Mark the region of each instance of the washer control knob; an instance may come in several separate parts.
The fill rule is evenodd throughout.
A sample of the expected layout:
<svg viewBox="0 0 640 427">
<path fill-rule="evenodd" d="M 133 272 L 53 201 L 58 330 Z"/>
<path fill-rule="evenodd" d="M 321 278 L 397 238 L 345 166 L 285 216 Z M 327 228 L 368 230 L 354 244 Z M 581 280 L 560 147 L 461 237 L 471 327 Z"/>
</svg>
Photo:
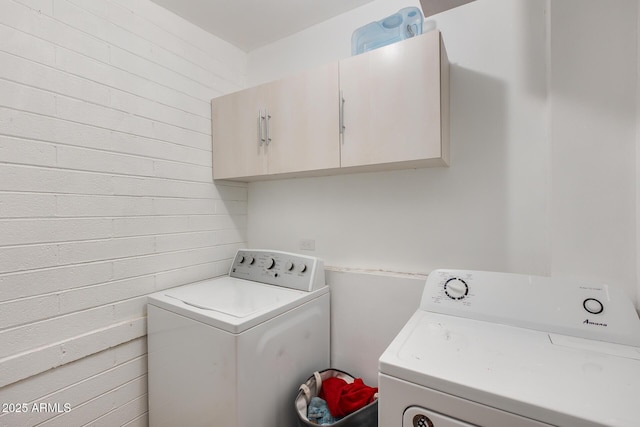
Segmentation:
<svg viewBox="0 0 640 427">
<path fill-rule="evenodd" d="M 243 264 L 245 262 L 245 258 L 244 256 L 240 256 L 238 259 L 238 263 L 241 264 Z"/>
<path fill-rule="evenodd" d="M 299 267 L 297 269 L 299 273 L 304 273 L 307 269 L 307 268 L 306 264 L 302 263 L 301 264 L 297 266 Z"/>
<path fill-rule="evenodd" d="M 469 290 L 467 283 L 463 280 L 459 278 L 452 277 L 445 282 L 444 287 L 445 294 L 450 298 L 456 300 L 460 300 L 464 299 L 467 295 Z"/>
<path fill-rule="evenodd" d="M 583 306 L 586 311 L 592 314 L 599 314 L 603 312 L 604 308 L 603 304 L 598 300 L 593 298 L 588 298 L 583 301 Z"/>
<path fill-rule="evenodd" d="M 289 271 L 293 270 L 294 266 L 293 262 L 289 261 L 287 261 L 285 265 L 285 270 L 287 271 Z"/>
<path fill-rule="evenodd" d="M 276 263 L 274 259 L 272 258 L 268 258 L 266 262 L 266 269 L 272 269 L 275 267 Z"/>
<path fill-rule="evenodd" d="M 247 257 L 246 261 L 249 265 L 253 265 L 255 261 L 256 260 L 252 257 L 251 256 Z"/>
</svg>

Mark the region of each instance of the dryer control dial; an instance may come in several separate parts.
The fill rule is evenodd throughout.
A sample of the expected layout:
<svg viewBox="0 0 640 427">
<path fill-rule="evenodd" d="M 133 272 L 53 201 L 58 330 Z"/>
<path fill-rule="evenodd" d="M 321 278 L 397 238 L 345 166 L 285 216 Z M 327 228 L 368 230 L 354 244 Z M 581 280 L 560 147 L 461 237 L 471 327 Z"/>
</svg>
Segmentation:
<svg viewBox="0 0 640 427">
<path fill-rule="evenodd" d="M 465 281 L 461 279 L 456 277 L 452 277 L 447 280 L 444 285 L 444 290 L 446 295 L 450 298 L 456 300 L 460 300 L 464 299 L 467 295 L 469 291 L 469 287 Z"/>
<path fill-rule="evenodd" d="M 604 311 L 604 307 L 602 303 L 598 300 L 594 298 L 588 298 L 583 301 L 583 306 L 586 311 L 592 314 L 599 314 L 603 312 Z"/>
</svg>

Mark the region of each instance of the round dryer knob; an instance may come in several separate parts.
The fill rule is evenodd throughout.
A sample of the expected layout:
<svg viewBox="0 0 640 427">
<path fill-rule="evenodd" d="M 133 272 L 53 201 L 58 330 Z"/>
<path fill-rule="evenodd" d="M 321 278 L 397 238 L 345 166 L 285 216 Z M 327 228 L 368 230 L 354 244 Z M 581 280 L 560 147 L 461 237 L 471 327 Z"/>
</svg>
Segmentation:
<svg viewBox="0 0 640 427">
<path fill-rule="evenodd" d="M 255 260 L 253 257 L 249 256 L 246 260 L 247 264 L 252 265 L 254 264 Z"/>
<path fill-rule="evenodd" d="M 299 273 L 304 273 L 307 269 L 307 268 L 306 264 L 303 263 L 299 265 L 297 269 Z"/>
<path fill-rule="evenodd" d="M 456 300 L 460 300 L 464 299 L 467 295 L 469 289 L 467 284 L 463 279 L 453 277 L 447 280 L 444 285 L 444 290 L 446 295 L 450 298 Z"/>
<path fill-rule="evenodd" d="M 602 313 L 604 309 L 603 305 L 599 300 L 592 298 L 588 298 L 583 301 L 583 306 L 587 312 L 591 313 L 592 314 L 598 314 Z"/>
<path fill-rule="evenodd" d="M 289 271 L 293 270 L 294 266 L 293 262 L 289 261 L 287 261 L 285 265 L 285 270 Z"/>
<path fill-rule="evenodd" d="M 276 263 L 274 259 L 272 258 L 268 258 L 266 263 L 266 267 L 267 269 L 271 269 L 274 268 Z"/>
<path fill-rule="evenodd" d="M 238 263 L 241 264 L 245 262 L 245 258 L 244 256 L 240 256 L 238 259 Z"/>
</svg>

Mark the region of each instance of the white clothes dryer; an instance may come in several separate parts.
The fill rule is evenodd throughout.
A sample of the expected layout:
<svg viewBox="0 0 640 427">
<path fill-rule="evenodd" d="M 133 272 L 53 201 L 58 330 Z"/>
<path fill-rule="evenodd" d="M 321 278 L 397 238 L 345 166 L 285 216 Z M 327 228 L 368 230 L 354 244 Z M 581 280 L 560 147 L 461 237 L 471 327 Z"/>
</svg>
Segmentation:
<svg viewBox="0 0 640 427">
<path fill-rule="evenodd" d="M 236 255 L 228 276 L 211 279 L 159 292 L 148 297 L 149 418 L 151 427 L 199 426 L 234 427 L 275 427 L 294 426 L 296 421 L 293 403 L 299 387 L 312 372 L 329 367 L 329 290 L 325 283 L 323 262 L 317 258 L 269 250 L 239 250 Z"/>
<path fill-rule="evenodd" d="M 620 291 L 608 285 L 594 285 L 544 277 L 460 270 L 436 270 L 428 276 L 419 308 L 379 359 L 379 425 L 386 427 L 534 427 L 551 426 L 574 427 L 631 427 L 640 426 L 640 320 L 629 298 Z"/>
</svg>

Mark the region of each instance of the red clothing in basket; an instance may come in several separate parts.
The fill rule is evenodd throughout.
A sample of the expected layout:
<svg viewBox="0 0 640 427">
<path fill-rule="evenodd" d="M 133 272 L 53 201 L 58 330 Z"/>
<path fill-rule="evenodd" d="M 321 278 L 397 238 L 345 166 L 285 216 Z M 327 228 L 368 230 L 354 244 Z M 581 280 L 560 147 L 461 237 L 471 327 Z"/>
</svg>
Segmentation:
<svg viewBox="0 0 640 427">
<path fill-rule="evenodd" d="M 327 379 L 323 382 L 319 397 L 325 400 L 332 416 L 337 417 L 345 416 L 358 410 L 370 403 L 374 401 L 374 395 L 378 392 L 378 388 L 370 387 L 364 384 L 361 378 L 356 378 L 353 383 L 348 383 L 340 378 L 332 377 Z"/>
</svg>

